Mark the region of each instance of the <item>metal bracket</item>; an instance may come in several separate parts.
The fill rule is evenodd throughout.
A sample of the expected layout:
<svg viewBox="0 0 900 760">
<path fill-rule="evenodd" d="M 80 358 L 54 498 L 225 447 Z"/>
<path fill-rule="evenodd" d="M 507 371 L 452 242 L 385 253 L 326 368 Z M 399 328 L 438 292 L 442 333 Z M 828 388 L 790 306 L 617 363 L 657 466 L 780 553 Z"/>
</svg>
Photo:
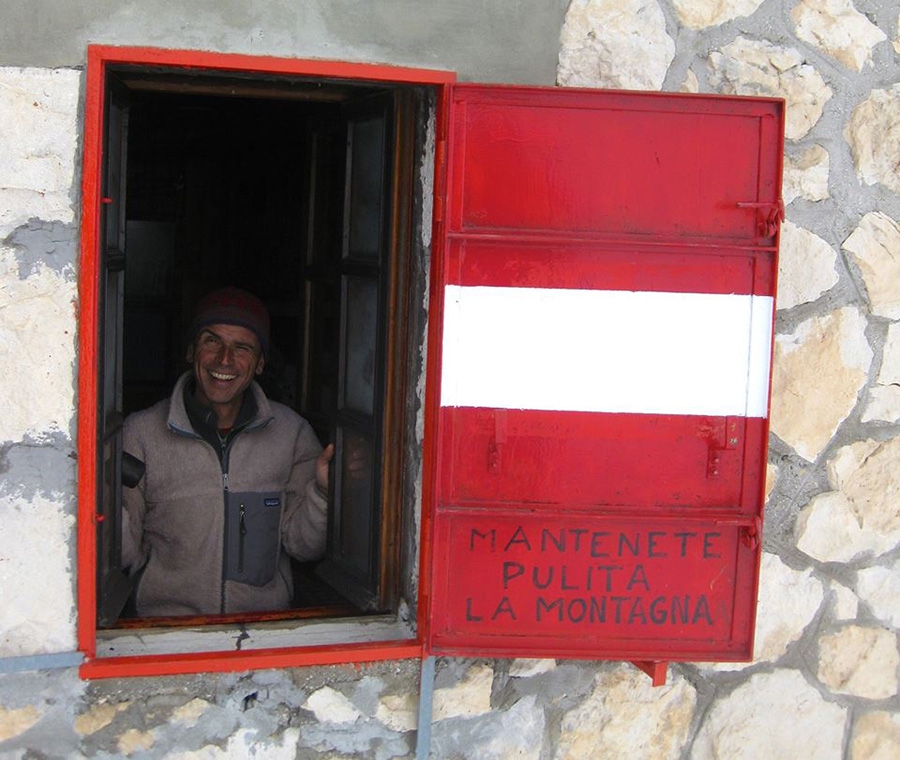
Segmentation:
<svg viewBox="0 0 900 760">
<path fill-rule="evenodd" d="M 502 448 L 507 439 L 507 412 L 503 409 L 498 409 L 493 412 L 494 422 L 494 437 L 492 441 L 489 445 L 488 454 L 488 469 L 495 474 L 501 472 L 502 461 L 501 457 L 502 453 Z"/>
<path fill-rule="evenodd" d="M 647 660 L 648 661 L 632 661 L 633 665 L 641 670 L 651 678 L 653 687 L 658 687 L 666 685 L 668 662 Z"/>
<path fill-rule="evenodd" d="M 714 478 L 720 476 L 721 455 L 723 451 L 736 449 L 740 440 L 738 422 L 738 418 L 732 417 L 726 417 L 723 424 L 708 425 L 701 428 L 699 432 L 707 438 L 708 451 L 707 466 L 707 478 Z"/>
<path fill-rule="evenodd" d="M 785 216 L 784 204 L 782 198 L 772 202 L 740 202 L 736 204 L 738 208 L 748 208 L 757 209 L 757 232 L 762 237 L 774 237 L 778 230 L 780 223 L 784 220 Z"/>
</svg>

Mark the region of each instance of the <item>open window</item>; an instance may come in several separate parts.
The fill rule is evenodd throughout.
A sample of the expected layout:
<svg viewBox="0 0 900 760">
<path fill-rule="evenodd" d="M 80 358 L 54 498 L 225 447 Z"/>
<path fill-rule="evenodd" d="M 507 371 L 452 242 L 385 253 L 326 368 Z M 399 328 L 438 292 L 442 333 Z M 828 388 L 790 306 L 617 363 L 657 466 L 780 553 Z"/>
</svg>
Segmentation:
<svg viewBox="0 0 900 760">
<path fill-rule="evenodd" d="M 418 503 L 413 496 L 422 463 L 414 432 L 421 419 L 427 240 L 412 230 L 422 228 L 434 157 L 426 132 L 434 128 L 436 89 L 428 83 L 447 80 L 447 73 L 371 67 L 343 67 L 269 60 L 269 70 L 248 70 L 242 58 L 232 70 L 223 56 L 199 56 L 212 65 L 185 70 L 177 52 L 166 66 L 112 49 L 95 49 L 94 82 L 100 84 L 96 145 L 96 192 L 97 244 L 88 261 L 96 267 L 96 450 L 94 541 L 82 540 L 82 553 L 95 556 L 95 588 L 80 587 L 83 616 L 93 606 L 96 640 L 84 646 L 99 656 L 171 652 L 181 644 L 125 649 L 135 634 L 168 629 L 157 638 L 179 639 L 198 625 L 227 639 L 236 626 L 280 624 L 280 631 L 253 645 L 258 649 L 295 626 L 284 621 L 355 621 L 369 633 L 312 633 L 292 644 L 313 646 L 362 641 L 412 642 L 417 595 Z M 133 583 L 121 567 L 122 489 L 132 486 L 129 457 L 123 457 L 121 438 L 124 417 L 167 397 L 186 366 L 183 356 L 192 307 L 207 291 L 237 284 L 264 300 L 271 315 L 271 345 L 260 382 L 268 396 L 293 408 L 311 423 L 322 443 L 334 443 L 326 557 L 319 563 L 293 563 L 295 596 L 289 609 L 264 614 L 181 619 L 137 619 L 131 598 Z M 347 477 L 348 451 L 365 464 Z"/>
<path fill-rule="evenodd" d="M 783 102 L 764 99 L 452 84 L 452 73 L 167 51 L 90 48 L 86 115 L 79 420 L 79 636 L 87 675 L 168 673 L 439 654 L 623 658 L 652 664 L 671 659 L 739 659 L 751 656 L 758 575 L 779 221 Z M 230 282 L 263 297 L 272 315 L 272 346 L 262 381 L 267 394 L 297 409 L 335 448 L 327 559 L 315 566 L 296 565 L 298 595 L 290 609 L 262 616 L 128 621 L 128 580 L 117 565 L 119 499 L 128 475 L 119 443 L 123 416 L 168 395 L 183 363 L 185 329 L 193 303 L 211 288 Z M 361 452 L 367 468 L 348 477 L 348 457 Z"/>
</svg>

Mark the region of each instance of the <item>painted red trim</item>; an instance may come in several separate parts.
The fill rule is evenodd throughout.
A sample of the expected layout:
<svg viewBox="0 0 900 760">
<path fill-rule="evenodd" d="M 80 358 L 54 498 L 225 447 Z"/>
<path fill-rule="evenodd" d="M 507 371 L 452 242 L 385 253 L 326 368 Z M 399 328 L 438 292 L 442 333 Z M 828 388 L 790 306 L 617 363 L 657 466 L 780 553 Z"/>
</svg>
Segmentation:
<svg viewBox="0 0 900 760">
<path fill-rule="evenodd" d="M 154 676 L 196 673 L 228 672 L 323 665 L 421 658 L 423 648 L 419 642 L 388 642 L 375 645 L 363 644 L 350 644 L 337 647 L 319 647 L 219 652 L 208 652 L 93 659 L 80 666 L 80 676 L 86 679 Z"/>
<path fill-rule="evenodd" d="M 84 143 L 82 178 L 81 257 L 79 268 L 78 343 L 79 348 L 77 460 L 78 464 L 78 519 L 77 562 L 78 648 L 89 658 L 95 655 L 96 617 L 96 534 L 94 518 L 97 500 L 97 468 L 98 300 L 99 201 L 101 185 L 105 64 L 97 50 L 89 47 L 86 84 Z"/>
<path fill-rule="evenodd" d="M 295 59 L 186 50 L 90 45 L 87 52 L 84 143 L 82 176 L 81 257 L 79 270 L 78 337 L 78 429 L 77 433 L 78 473 L 77 590 L 78 617 L 77 626 L 78 647 L 88 660 L 79 670 L 83 678 L 142 676 L 199 672 L 212 672 L 422 657 L 422 640 L 374 645 L 352 644 L 311 648 L 96 659 L 96 584 L 97 568 L 95 515 L 97 499 L 97 426 L 99 297 L 100 195 L 102 179 L 105 74 L 109 65 L 122 64 L 225 71 L 270 73 L 360 81 L 431 85 L 437 87 L 439 120 L 447 101 L 446 87 L 457 79 L 454 71 L 312 59 Z M 420 625 L 427 619 L 427 594 L 418 608 Z M 428 516 L 423 517 L 423 536 L 427 534 Z M 420 558 L 429 556 L 427 545 L 423 544 Z M 432 284 L 442 280 L 432 272 Z M 438 406 L 434 404 L 432 414 L 436 415 Z"/>
<path fill-rule="evenodd" d="M 320 59 L 287 58 L 177 49 L 91 45 L 89 49 L 89 59 L 92 54 L 105 64 L 128 64 L 166 66 L 176 68 L 288 74 L 300 76 L 416 84 L 442 85 L 456 81 L 456 73 L 448 70 L 419 68 L 381 64 L 360 63 Z"/>
</svg>

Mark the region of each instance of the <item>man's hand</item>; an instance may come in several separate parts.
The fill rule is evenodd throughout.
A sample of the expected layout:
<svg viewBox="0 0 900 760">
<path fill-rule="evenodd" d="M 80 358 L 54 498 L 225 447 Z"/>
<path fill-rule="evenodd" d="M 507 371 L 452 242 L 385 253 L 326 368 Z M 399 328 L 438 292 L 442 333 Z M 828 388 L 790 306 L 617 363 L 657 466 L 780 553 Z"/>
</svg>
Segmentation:
<svg viewBox="0 0 900 760">
<path fill-rule="evenodd" d="M 329 488 L 329 465 L 334 455 L 335 448 L 333 444 L 328 444 L 318 457 L 316 463 L 316 483 L 318 488 L 322 493 L 327 495 Z"/>
</svg>

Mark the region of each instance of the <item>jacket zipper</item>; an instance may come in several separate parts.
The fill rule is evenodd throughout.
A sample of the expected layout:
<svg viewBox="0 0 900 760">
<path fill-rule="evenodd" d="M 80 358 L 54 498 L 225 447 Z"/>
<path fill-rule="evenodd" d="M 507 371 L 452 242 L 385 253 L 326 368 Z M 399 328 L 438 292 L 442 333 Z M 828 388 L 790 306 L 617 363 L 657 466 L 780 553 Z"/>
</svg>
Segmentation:
<svg viewBox="0 0 900 760">
<path fill-rule="evenodd" d="M 247 531 L 245 520 L 245 506 L 242 502 L 239 507 L 239 543 L 238 566 L 238 572 L 243 574 L 244 558 L 244 552 L 245 538 Z"/>
</svg>

